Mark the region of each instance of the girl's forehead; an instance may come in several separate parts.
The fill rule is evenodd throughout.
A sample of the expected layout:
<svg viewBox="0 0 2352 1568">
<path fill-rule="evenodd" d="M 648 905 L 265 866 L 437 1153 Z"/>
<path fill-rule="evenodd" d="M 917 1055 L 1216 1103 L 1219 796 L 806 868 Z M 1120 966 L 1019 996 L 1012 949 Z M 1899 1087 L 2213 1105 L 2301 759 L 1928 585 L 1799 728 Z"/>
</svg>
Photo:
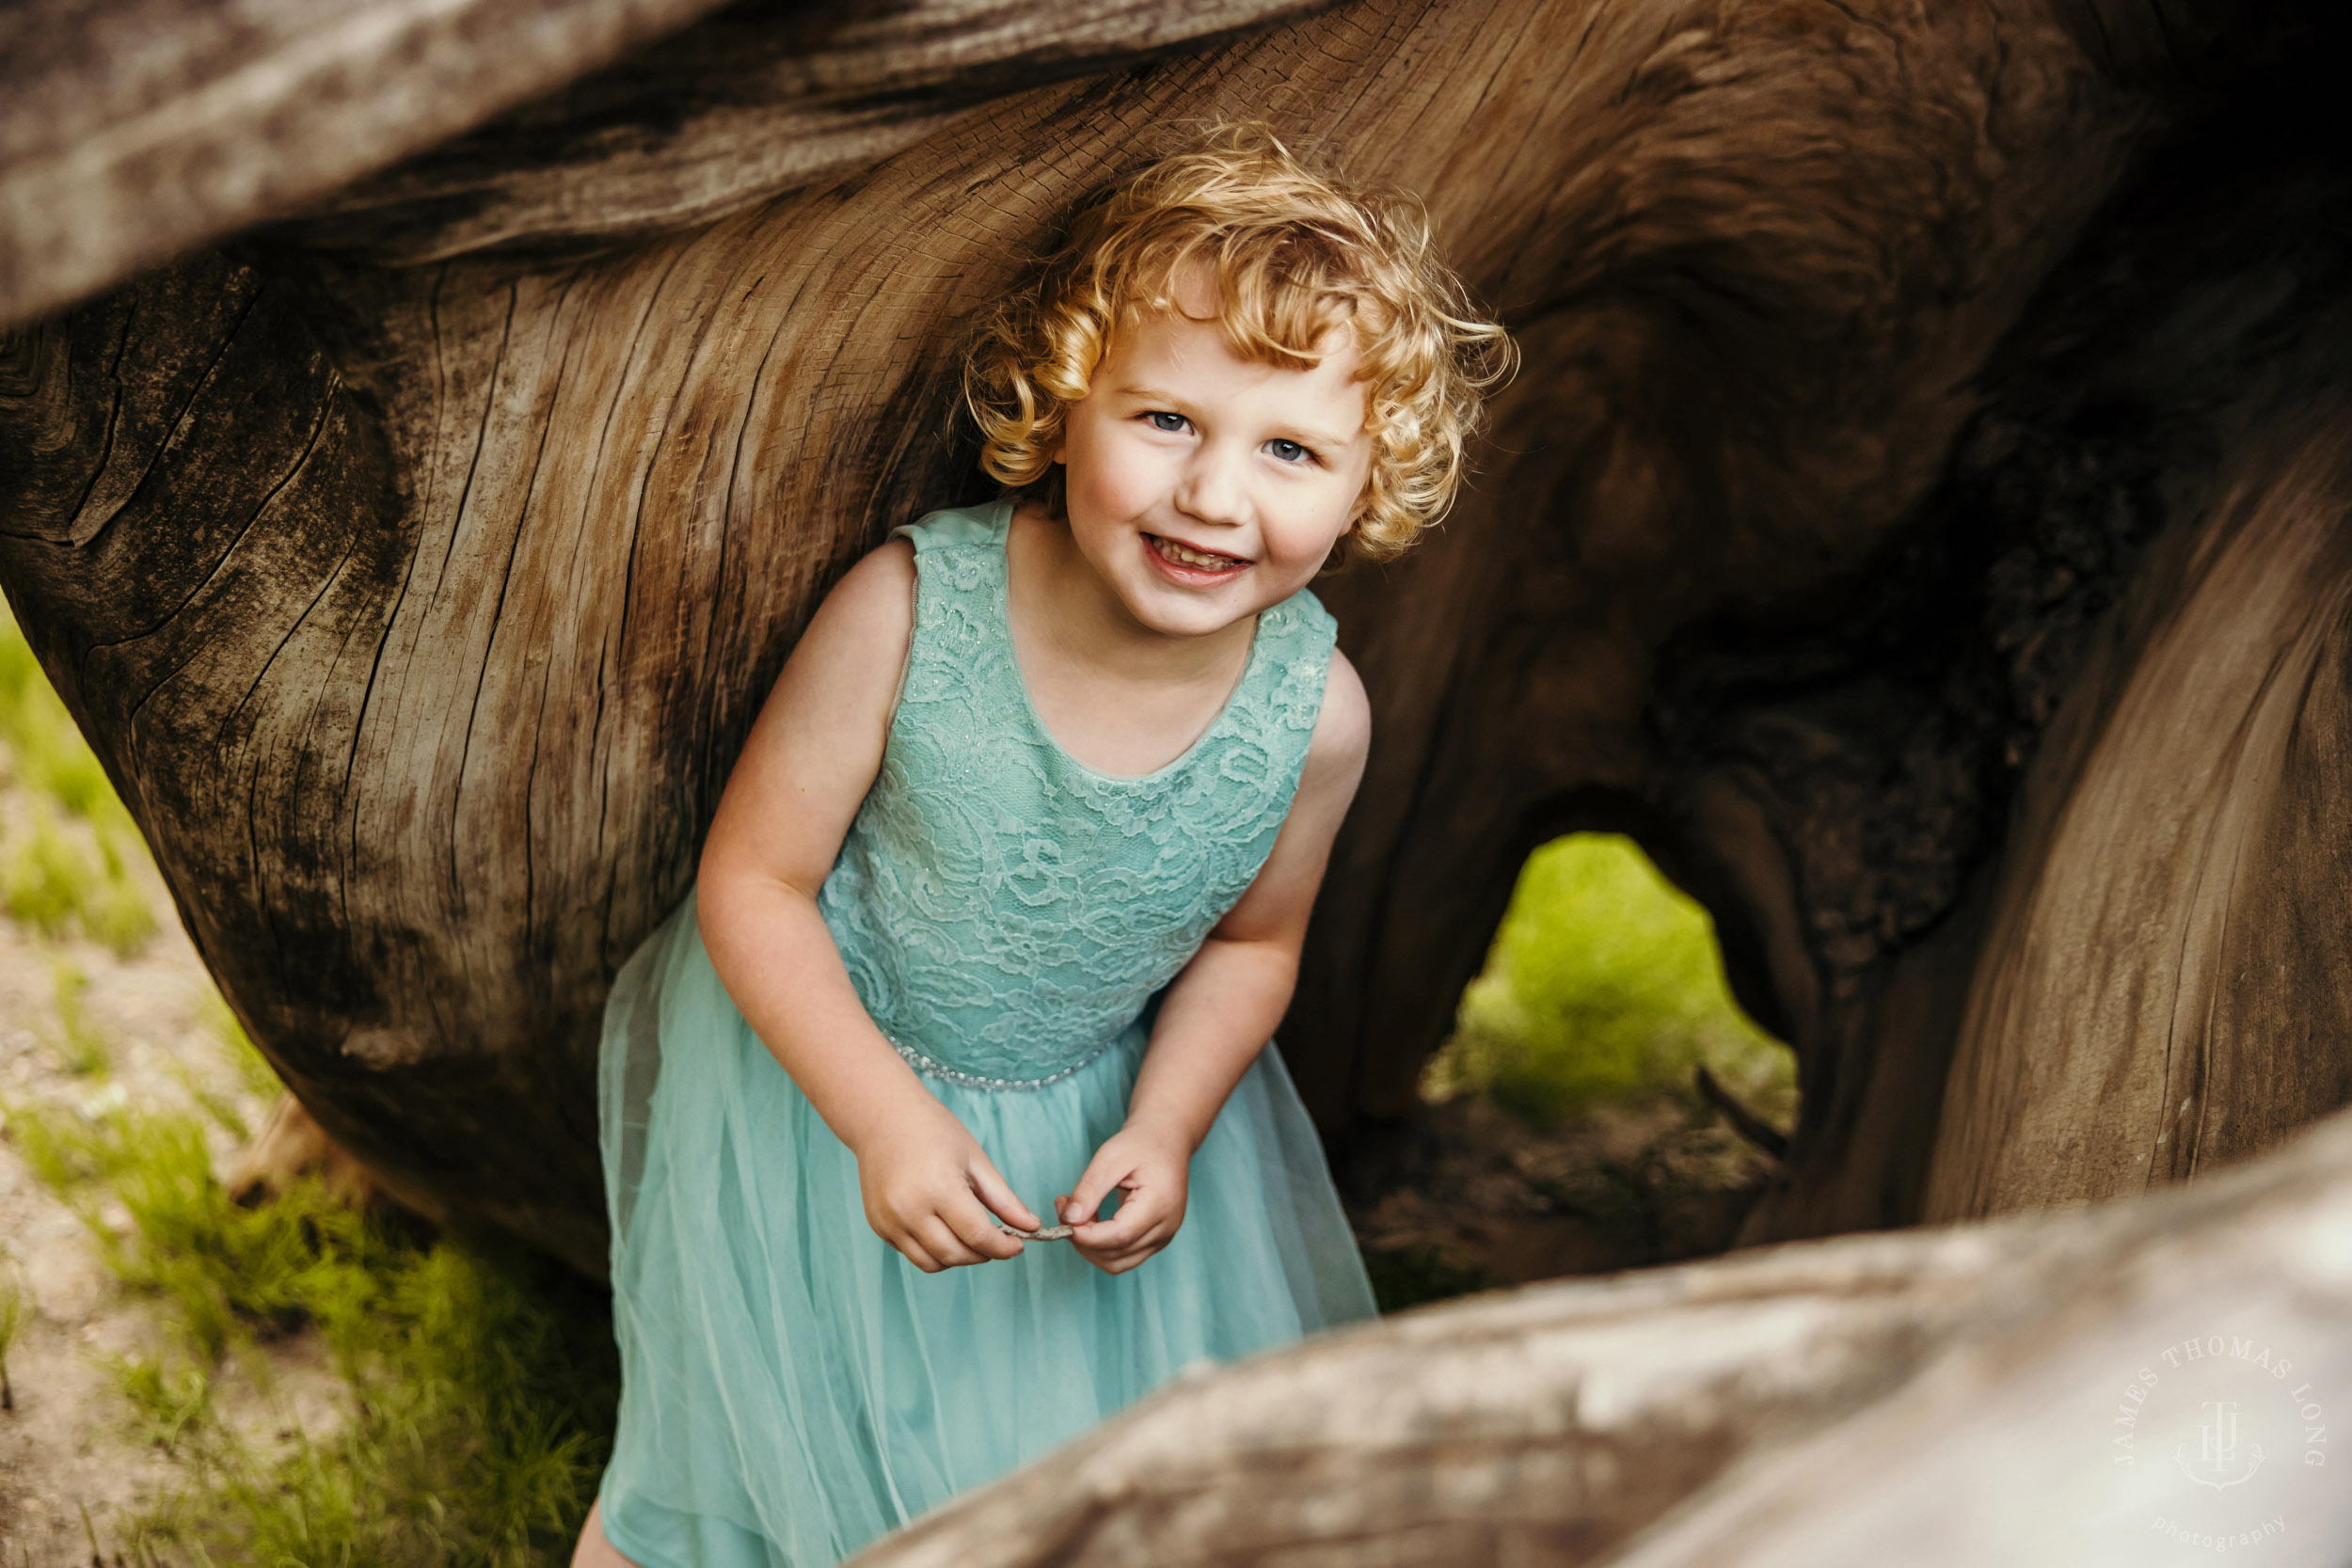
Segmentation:
<svg viewBox="0 0 2352 1568">
<path fill-rule="evenodd" d="M 1223 369 L 1244 364 L 1309 376 L 1335 359 L 1343 363 L 1345 380 L 1356 375 L 1360 348 L 1357 334 L 1344 320 L 1327 326 L 1311 353 L 1295 355 L 1285 350 L 1249 352 L 1249 339 L 1263 336 L 1219 312 L 1199 313 L 1164 305 L 1136 305 L 1120 312 L 1104 345 L 1103 361 L 1147 357 Z"/>
</svg>

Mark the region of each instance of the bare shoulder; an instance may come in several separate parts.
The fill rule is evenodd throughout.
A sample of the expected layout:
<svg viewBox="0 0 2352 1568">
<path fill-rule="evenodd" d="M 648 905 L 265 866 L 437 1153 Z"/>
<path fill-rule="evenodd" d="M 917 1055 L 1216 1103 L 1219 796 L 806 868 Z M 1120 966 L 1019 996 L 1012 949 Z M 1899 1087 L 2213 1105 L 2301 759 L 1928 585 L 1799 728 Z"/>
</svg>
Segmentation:
<svg viewBox="0 0 2352 1568">
<path fill-rule="evenodd" d="M 1327 676 L 1322 710 L 1311 742 L 1310 756 L 1360 764 L 1368 749 L 1373 725 L 1367 691 L 1358 672 L 1344 654 L 1334 648 Z"/>
<path fill-rule="evenodd" d="M 1372 724 L 1368 694 L 1357 671 L 1343 654 L 1334 648 L 1327 675 L 1321 713 L 1310 742 L 1301 788 L 1332 787 L 1352 795 L 1368 753 Z"/>
<path fill-rule="evenodd" d="M 887 645 L 893 632 L 901 644 L 912 632 L 916 575 L 914 546 L 907 540 L 892 539 L 866 555 L 830 590 L 810 625 L 807 635 L 852 633 L 866 646 Z"/>
<path fill-rule="evenodd" d="M 897 541 L 865 556 L 827 594 L 785 663 L 735 762 L 707 837 L 700 872 L 707 891 L 742 878 L 785 878 L 814 895 L 830 867 L 856 810 L 882 764 L 895 693 L 913 640 L 914 571 L 912 546 Z"/>
<path fill-rule="evenodd" d="M 766 705 L 780 715 L 775 724 L 755 725 L 752 745 L 784 742 L 793 715 L 871 737 L 877 750 L 911 645 L 914 618 L 915 566 L 913 546 L 896 539 L 866 554 L 825 595 L 789 655 Z"/>
</svg>

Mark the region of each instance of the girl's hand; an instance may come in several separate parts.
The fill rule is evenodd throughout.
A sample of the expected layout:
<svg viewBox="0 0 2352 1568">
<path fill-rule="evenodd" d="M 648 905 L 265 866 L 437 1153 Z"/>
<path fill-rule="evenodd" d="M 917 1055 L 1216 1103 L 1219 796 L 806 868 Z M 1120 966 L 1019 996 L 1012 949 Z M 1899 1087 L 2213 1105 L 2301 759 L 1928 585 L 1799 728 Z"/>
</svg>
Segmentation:
<svg viewBox="0 0 2352 1568">
<path fill-rule="evenodd" d="M 1080 1254 L 1113 1275 L 1133 1268 L 1168 1244 L 1182 1224 L 1186 1204 L 1190 1146 L 1183 1137 L 1132 1121 L 1098 1149 L 1072 1195 L 1056 1199 L 1061 1220 L 1075 1227 L 1071 1243 Z M 1114 1189 L 1123 1194 L 1116 1213 L 1106 1220 L 1093 1218 L 1103 1200 Z"/>
<path fill-rule="evenodd" d="M 1025 1244 L 992 1223 L 991 1212 L 1021 1229 L 1041 1229 L 1041 1221 L 1019 1201 L 976 1139 L 952 1113 L 926 1094 L 921 1097 L 929 1110 L 916 1106 L 863 1142 L 855 1151 L 866 1218 L 878 1235 L 925 1273 L 1019 1256 Z"/>
</svg>

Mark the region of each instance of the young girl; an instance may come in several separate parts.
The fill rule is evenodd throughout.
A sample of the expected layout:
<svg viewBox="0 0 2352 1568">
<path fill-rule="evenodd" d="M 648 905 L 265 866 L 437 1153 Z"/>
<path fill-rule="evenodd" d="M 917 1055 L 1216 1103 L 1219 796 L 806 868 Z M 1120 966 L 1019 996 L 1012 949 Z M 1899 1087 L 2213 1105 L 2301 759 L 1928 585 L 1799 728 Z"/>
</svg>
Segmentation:
<svg viewBox="0 0 2352 1568">
<path fill-rule="evenodd" d="M 600 1101 L 625 1389 L 614 1451 L 574 1562 L 664 1568 L 820 1568 L 954 1494 L 1033 1458 L 1200 1359 L 1227 1360 L 1375 1310 L 1304 1108 L 1267 1040 L 1290 998 L 1308 913 L 1366 754 L 1368 703 L 1308 584 L 1339 548 L 1392 557 L 1451 499 L 1480 391 L 1509 355 L 1500 329 L 1472 318 L 1409 203 L 1348 195 L 1302 169 L 1263 128 L 1235 128 L 1151 167 L 1083 211 L 1034 285 L 997 309 L 967 361 L 967 390 L 1001 499 L 928 515 L 855 565 L 820 606 L 756 721 L 710 827 L 696 890 L 619 973 L 606 1016 Z"/>
</svg>

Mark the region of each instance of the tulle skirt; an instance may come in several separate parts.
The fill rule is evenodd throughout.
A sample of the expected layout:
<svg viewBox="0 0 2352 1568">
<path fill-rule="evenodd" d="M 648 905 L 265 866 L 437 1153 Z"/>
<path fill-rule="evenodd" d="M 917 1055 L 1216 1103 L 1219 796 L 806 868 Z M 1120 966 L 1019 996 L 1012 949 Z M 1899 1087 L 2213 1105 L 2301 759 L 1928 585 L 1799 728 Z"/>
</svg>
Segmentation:
<svg viewBox="0 0 2352 1568">
<path fill-rule="evenodd" d="M 1168 1247 L 1123 1275 L 1105 1275 L 1063 1243 L 1030 1243 L 1019 1258 L 924 1275 L 876 1236 L 864 1217 L 855 1162 L 745 1022 L 710 967 L 689 898 L 622 968 L 607 1009 L 600 1058 L 600 1130 L 612 1221 L 615 1325 L 625 1373 L 616 1448 L 599 1491 L 604 1528 L 614 1546 L 645 1568 L 823 1568 L 946 1498 L 1025 1463 L 1200 1360 L 1227 1361 L 1375 1310 L 1311 1122 L 1273 1048 L 1259 1055 L 1192 1160 L 1185 1222 Z M 1020 1196 L 1049 1224 L 1052 1196 L 1071 1190 L 1096 1148 L 1121 1126 L 1147 1037 L 1138 1022 L 1078 1072 L 1035 1090 L 992 1090 L 922 1080 L 976 1136 Z"/>
</svg>

